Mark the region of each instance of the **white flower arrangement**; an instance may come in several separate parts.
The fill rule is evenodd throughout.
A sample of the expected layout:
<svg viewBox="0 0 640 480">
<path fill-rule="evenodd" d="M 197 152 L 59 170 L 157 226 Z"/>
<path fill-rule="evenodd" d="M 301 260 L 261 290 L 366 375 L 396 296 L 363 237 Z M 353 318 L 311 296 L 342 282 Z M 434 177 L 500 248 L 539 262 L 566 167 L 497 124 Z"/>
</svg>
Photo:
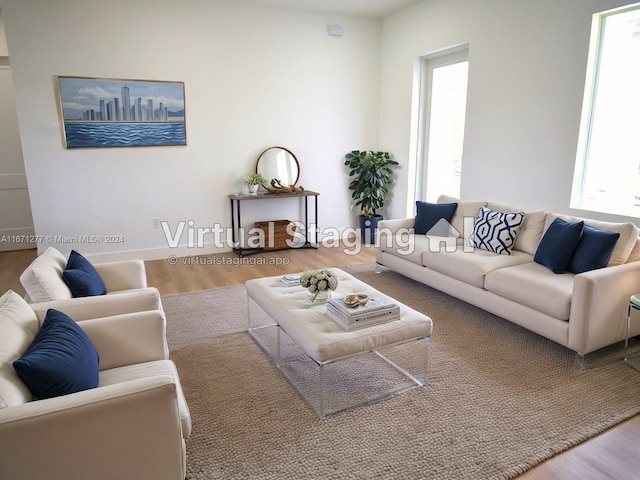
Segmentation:
<svg viewBox="0 0 640 480">
<path fill-rule="evenodd" d="M 303 272 L 300 278 L 301 285 L 309 290 L 312 295 L 310 300 L 314 301 L 318 293 L 325 290 L 336 290 L 338 284 L 338 280 L 334 273 L 329 270 L 324 269 L 320 270 L 315 270 Z"/>
</svg>

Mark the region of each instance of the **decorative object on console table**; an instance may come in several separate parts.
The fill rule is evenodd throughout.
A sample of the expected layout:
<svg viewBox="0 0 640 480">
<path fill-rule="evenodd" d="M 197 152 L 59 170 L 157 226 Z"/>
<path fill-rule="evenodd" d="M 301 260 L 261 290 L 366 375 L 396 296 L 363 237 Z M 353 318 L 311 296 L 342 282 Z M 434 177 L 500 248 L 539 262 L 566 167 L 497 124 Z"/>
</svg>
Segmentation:
<svg viewBox="0 0 640 480">
<path fill-rule="evenodd" d="M 264 239 L 262 248 L 266 251 L 287 249 L 292 247 L 297 225 L 289 220 L 271 220 L 273 221 L 255 222 L 255 227 L 262 231 Z"/>
<path fill-rule="evenodd" d="M 264 185 L 265 189 L 266 189 L 271 193 L 296 193 L 304 191 L 304 187 L 300 186 L 290 185 L 287 186 L 282 184 L 280 180 L 274 178 L 270 181 L 270 185 Z"/>
<path fill-rule="evenodd" d="M 335 290 L 338 285 L 338 280 L 332 271 L 326 269 L 303 272 L 300 279 L 300 282 L 302 286 L 308 289 L 311 302 L 323 303 L 329 300 L 331 295 L 331 291 Z"/>
<path fill-rule="evenodd" d="M 269 180 L 265 182 L 265 186 L 271 193 L 295 193 L 304 190 L 302 187 L 295 187 L 300 175 L 300 165 L 295 155 L 289 150 L 283 147 L 276 146 L 268 148 L 261 153 L 256 164 L 256 173 L 262 174 Z"/>
<path fill-rule="evenodd" d="M 361 207 L 361 214 L 358 219 L 361 232 L 361 241 L 366 244 L 375 244 L 378 222 L 384 218 L 377 214 L 377 210 L 383 208 L 393 179 L 393 167 L 399 163 L 392 159 L 389 152 L 375 151 L 361 151 L 355 150 L 345 155 L 345 164 L 349 169 L 349 176 L 351 180 L 349 185 L 355 205 Z"/>
<path fill-rule="evenodd" d="M 254 174 L 249 174 L 245 176 L 245 184 L 248 186 L 249 194 L 256 195 L 259 187 L 266 184 L 267 180 L 262 174 L 258 173 L 252 173 Z"/>
</svg>

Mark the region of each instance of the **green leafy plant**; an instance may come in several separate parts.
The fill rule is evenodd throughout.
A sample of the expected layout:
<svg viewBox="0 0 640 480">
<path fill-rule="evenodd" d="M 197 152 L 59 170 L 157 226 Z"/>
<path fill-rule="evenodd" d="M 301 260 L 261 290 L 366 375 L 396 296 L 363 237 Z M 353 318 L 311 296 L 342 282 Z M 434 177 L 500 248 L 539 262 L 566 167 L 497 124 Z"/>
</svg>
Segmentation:
<svg viewBox="0 0 640 480">
<path fill-rule="evenodd" d="M 268 181 L 262 174 L 258 173 L 253 173 L 255 174 L 250 174 L 246 175 L 244 180 L 247 185 L 263 185 L 267 183 Z"/>
<path fill-rule="evenodd" d="M 365 151 L 354 150 L 345 155 L 345 164 L 349 169 L 349 176 L 351 180 L 349 185 L 355 205 L 360 207 L 363 217 L 373 217 L 377 215 L 376 211 L 384 206 L 393 178 L 393 167 L 398 165 L 388 152 L 374 151 L 369 150 Z"/>
</svg>

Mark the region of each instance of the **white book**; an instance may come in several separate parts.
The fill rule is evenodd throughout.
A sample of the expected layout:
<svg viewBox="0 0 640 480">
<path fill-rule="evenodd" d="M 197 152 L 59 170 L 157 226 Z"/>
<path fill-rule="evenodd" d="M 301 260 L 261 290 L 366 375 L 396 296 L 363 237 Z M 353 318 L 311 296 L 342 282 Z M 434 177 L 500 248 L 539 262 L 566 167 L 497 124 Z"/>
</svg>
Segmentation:
<svg viewBox="0 0 640 480">
<path fill-rule="evenodd" d="M 295 286 L 300 285 L 300 281 L 301 275 L 299 274 L 287 274 L 282 277 L 282 281 L 284 285 L 289 286 Z"/>
<path fill-rule="evenodd" d="M 376 312 L 399 312 L 399 306 L 391 301 L 381 297 L 370 297 L 365 306 L 359 305 L 356 307 L 349 307 L 344 302 L 344 297 L 334 298 L 329 300 L 328 304 L 334 307 L 343 316 L 348 319 L 350 318 L 355 319 L 361 317 L 367 317 Z"/>
<path fill-rule="evenodd" d="M 390 313 L 367 319 L 358 321 L 351 323 L 347 323 L 343 317 L 335 312 L 335 310 L 330 309 L 328 304 L 326 314 L 346 331 L 351 331 L 368 327 L 400 319 L 400 314 Z"/>
<path fill-rule="evenodd" d="M 343 314 L 342 311 L 337 308 L 332 304 L 328 303 L 326 308 L 327 312 L 339 317 L 345 324 L 353 324 L 357 322 L 372 321 L 381 317 L 392 315 L 399 316 L 400 312 L 399 306 L 395 305 L 391 307 L 383 309 L 375 310 L 355 316 L 348 316 Z"/>
</svg>

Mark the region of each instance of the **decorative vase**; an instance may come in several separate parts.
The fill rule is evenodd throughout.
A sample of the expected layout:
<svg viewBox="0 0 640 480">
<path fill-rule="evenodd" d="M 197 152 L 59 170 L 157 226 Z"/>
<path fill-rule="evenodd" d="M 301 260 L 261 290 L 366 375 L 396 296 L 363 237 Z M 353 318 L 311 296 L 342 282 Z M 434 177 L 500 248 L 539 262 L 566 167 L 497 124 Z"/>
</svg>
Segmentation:
<svg viewBox="0 0 640 480">
<path fill-rule="evenodd" d="M 316 304 L 325 303 L 331 298 L 331 289 L 326 289 L 324 290 L 320 290 L 313 292 L 309 291 L 309 298 L 311 302 Z"/>
<path fill-rule="evenodd" d="M 249 194 L 254 195 L 256 194 L 258 189 L 259 185 L 247 185 L 248 187 Z"/>
</svg>

